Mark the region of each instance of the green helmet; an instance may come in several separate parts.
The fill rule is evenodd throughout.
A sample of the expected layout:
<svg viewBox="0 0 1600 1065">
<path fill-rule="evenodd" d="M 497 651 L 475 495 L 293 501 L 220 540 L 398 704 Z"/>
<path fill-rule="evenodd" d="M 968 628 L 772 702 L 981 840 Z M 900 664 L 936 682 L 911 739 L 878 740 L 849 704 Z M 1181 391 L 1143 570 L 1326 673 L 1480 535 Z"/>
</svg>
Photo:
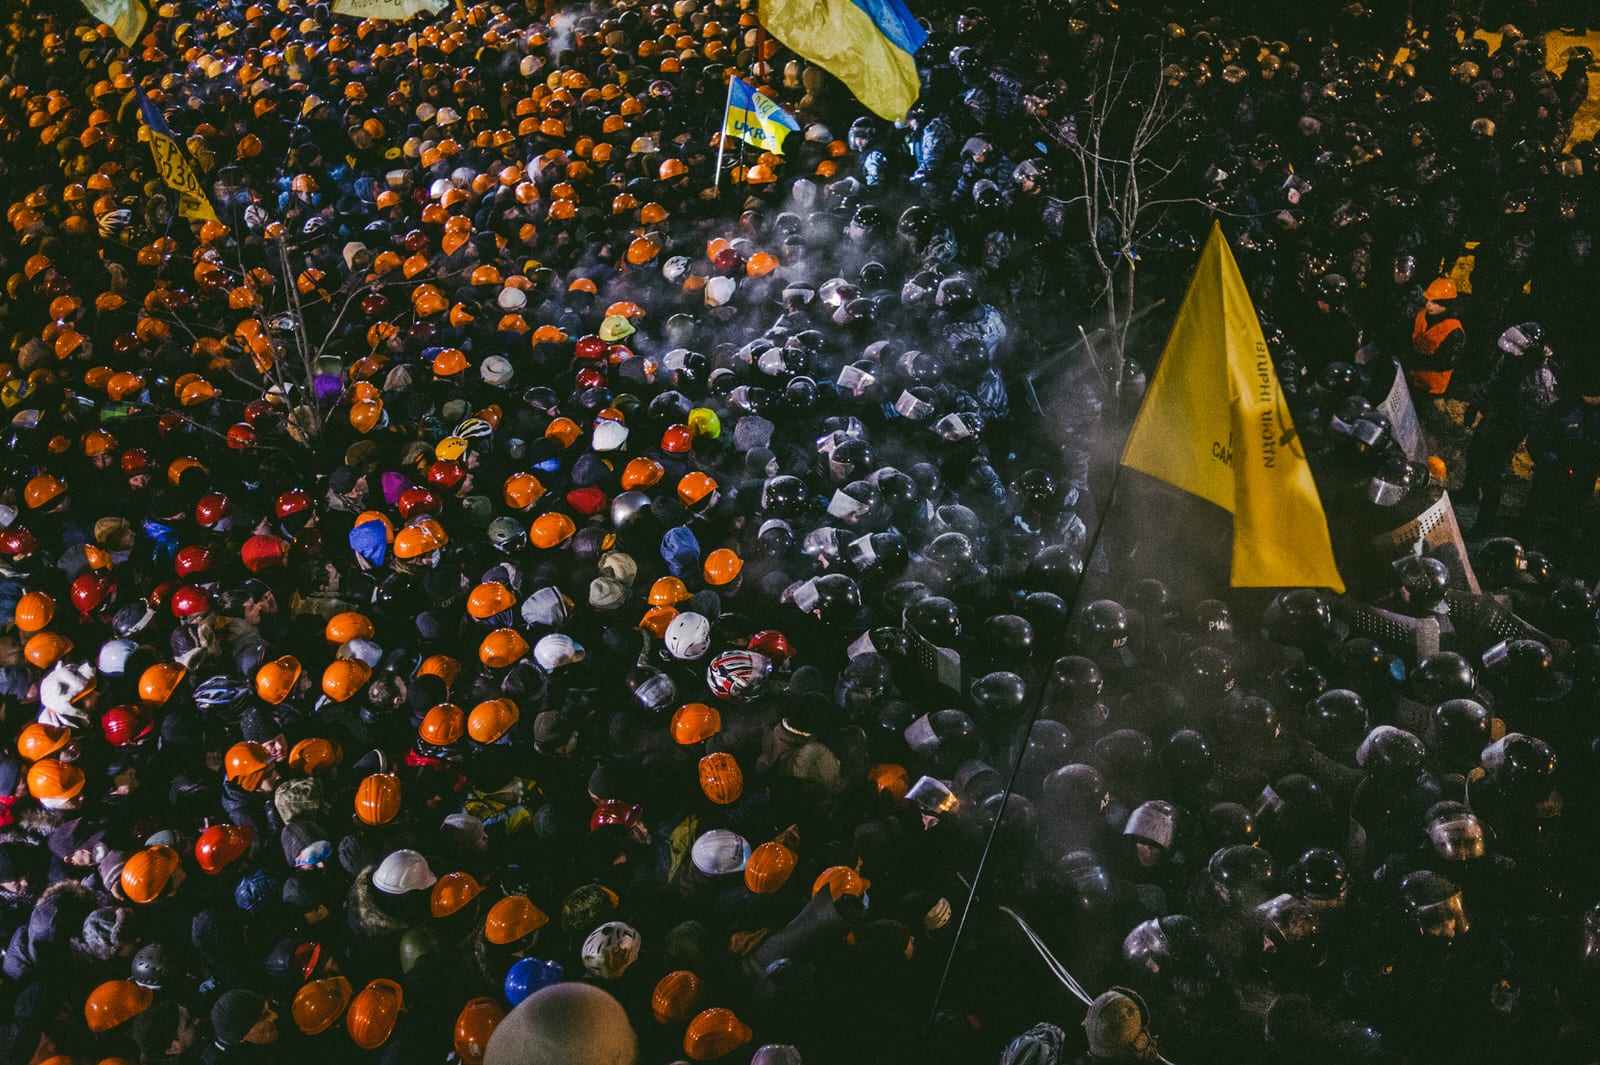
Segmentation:
<svg viewBox="0 0 1600 1065">
<path fill-rule="evenodd" d="M 402 974 L 409 975 L 425 963 L 429 958 L 443 953 L 444 945 L 439 935 L 431 926 L 420 925 L 408 929 L 401 938 L 398 950 Z"/>
</svg>

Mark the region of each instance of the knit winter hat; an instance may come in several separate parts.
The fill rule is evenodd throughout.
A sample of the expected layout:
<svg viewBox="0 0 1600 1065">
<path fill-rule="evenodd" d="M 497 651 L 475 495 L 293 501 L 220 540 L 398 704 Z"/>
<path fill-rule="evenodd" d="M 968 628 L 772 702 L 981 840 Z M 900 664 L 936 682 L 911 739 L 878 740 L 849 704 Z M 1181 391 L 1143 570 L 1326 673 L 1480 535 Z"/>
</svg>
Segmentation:
<svg viewBox="0 0 1600 1065">
<path fill-rule="evenodd" d="M 102 961 L 109 961 L 133 940 L 132 930 L 128 923 L 131 913 L 129 909 L 118 907 L 102 907 L 89 914 L 82 927 L 81 942 L 86 952 Z"/>
</svg>

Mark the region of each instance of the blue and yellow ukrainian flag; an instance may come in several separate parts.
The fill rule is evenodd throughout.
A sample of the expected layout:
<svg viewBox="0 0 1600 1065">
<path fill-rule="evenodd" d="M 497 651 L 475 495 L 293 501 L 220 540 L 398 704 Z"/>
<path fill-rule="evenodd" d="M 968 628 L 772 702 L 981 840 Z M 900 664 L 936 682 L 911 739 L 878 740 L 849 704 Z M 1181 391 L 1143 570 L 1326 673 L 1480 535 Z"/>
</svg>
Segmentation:
<svg viewBox="0 0 1600 1065">
<path fill-rule="evenodd" d="M 141 90 L 136 89 L 140 111 L 144 122 L 141 137 L 149 143 L 157 172 L 163 182 L 178 196 L 178 210 L 183 217 L 200 221 L 217 220 L 217 216 L 203 188 L 196 177 L 176 139 L 161 113 Z"/>
<path fill-rule="evenodd" d="M 919 96 L 920 84 L 913 56 L 928 36 L 901 0 L 761 0 L 757 14 L 769 33 L 793 51 L 828 71 L 845 84 L 864 105 L 886 120 L 900 121 Z"/>
<path fill-rule="evenodd" d="M 783 151 L 782 144 L 787 134 L 800 128 L 798 122 L 766 95 L 755 91 L 748 83 L 737 77 L 732 77 L 728 105 L 723 128 L 723 136 L 737 138 L 761 150 L 781 155 Z"/>
</svg>

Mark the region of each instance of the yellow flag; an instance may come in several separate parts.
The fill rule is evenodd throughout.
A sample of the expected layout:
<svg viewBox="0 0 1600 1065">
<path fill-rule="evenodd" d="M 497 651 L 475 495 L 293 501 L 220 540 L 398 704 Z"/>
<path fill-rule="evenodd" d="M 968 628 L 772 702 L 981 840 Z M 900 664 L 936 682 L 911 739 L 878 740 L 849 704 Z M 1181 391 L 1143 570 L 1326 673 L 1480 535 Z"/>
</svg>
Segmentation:
<svg viewBox="0 0 1600 1065">
<path fill-rule="evenodd" d="M 178 195 L 179 213 L 186 218 L 203 221 L 218 220 L 210 201 L 184 156 L 175 136 L 161 114 L 140 90 L 138 98 L 144 123 L 142 135 L 150 145 L 156 170 L 164 183 Z"/>
<path fill-rule="evenodd" d="M 332 14 L 363 18 L 402 21 L 420 13 L 436 14 L 447 6 L 446 0 L 335 0 L 332 9 Z"/>
<path fill-rule="evenodd" d="M 148 19 L 148 12 L 139 0 L 82 0 L 85 7 L 92 16 L 101 22 L 111 26 L 116 37 L 125 45 L 131 47 L 137 42 Z"/>
<path fill-rule="evenodd" d="M 1344 585 L 1336 569 L 1324 510 L 1301 442 L 1295 430 L 1245 284 L 1220 226 L 1214 224 L 1124 451 L 1122 463 L 1217 505 L 1234 514 L 1231 584 L 1236 587 L 1312 586 L 1343 592 Z"/>
</svg>

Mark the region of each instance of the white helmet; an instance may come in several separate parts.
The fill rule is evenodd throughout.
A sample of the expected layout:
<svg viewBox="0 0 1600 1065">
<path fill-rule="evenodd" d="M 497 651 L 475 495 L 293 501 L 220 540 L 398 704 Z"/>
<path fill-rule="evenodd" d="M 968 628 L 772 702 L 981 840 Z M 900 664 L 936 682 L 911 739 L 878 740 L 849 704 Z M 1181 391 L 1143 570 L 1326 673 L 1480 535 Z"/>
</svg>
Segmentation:
<svg viewBox="0 0 1600 1065">
<path fill-rule="evenodd" d="M 431 888 L 437 879 L 423 856 L 418 851 L 410 849 L 399 849 L 391 853 L 379 864 L 372 877 L 373 886 L 385 894 L 395 895 Z"/>
<path fill-rule="evenodd" d="M 629 435 L 629 428 L 619 420 L 612 418 L 601 418 L 596 421 L 592 439 L 592 449 L 597 452 L 606 452 L 618 450 L 625 445 Z"/>
<path fill-rule="evenodd" d="M 137 643 L 131 639 L 120 638 L 109 640 L 103 644 L 98 655 L 97 668 L 100 673 L 109 676 L 120 676 L 124 674 L 128 658 L 138 647 Z"/>
<path fill-rule="evenodd" d="M 751 847 L 746 839 L 728 829 L 711 829 L 696 839 L 691 850 L 691 859 L 696 869 L 705 875 L 715 877 L 731 875 L 743 871 L 752 852 Z"/>
<path fill-rule="evenodd" d="M 538 665 L 547 672 L 553 672 L 562 667 L 580 662 L 584 659 L 586 653 L 583 647 L 565 633 L 552 633 L 539 640 L 534 649 L 534 656 Z"/>
<path fill-rule="evenodd" d="M 700 658 L 709 650 L 711 639 L 711 623 L 704 615 L 691 611 L 684 611 L 677 614 L 670 623 L 665 634 L 665 642 L 668 652 L 681 661 L 690 661 Z"/>
<path fill-rule="evenodd" d="M 581 954 L 585 970 L 591 975 L 609 979 L 618 979 L 639 958 L 641 938 L 637 930 L 629 924 L 614 921 L 605 923 L 589 934 L 583 945 Z"/>
<path fill-rule="evenodd" d="M 725 276 L 719 276 L 710 278 L 704 288 L 704 301 L 707 306 L 714 308 L 722 306 L 731 301 L 737 288 L 735 279 Z"/>
<path fill-rule="evenodd" d="M 690 266 L 690 261 L 687 256 L 678 255 L 668 258 L 662 267 L 662 275 L 669 284 L 679 284 L 687 274 Z"/>
<path fill-rule="evenodd" d="M 508 286 L 502 290 L 497 298 L 497 304 L 503 310 L 509 312 L 519 311 L 525 307 L 527 303 L 526 293 L 520 288 Z"/>
</svg>

